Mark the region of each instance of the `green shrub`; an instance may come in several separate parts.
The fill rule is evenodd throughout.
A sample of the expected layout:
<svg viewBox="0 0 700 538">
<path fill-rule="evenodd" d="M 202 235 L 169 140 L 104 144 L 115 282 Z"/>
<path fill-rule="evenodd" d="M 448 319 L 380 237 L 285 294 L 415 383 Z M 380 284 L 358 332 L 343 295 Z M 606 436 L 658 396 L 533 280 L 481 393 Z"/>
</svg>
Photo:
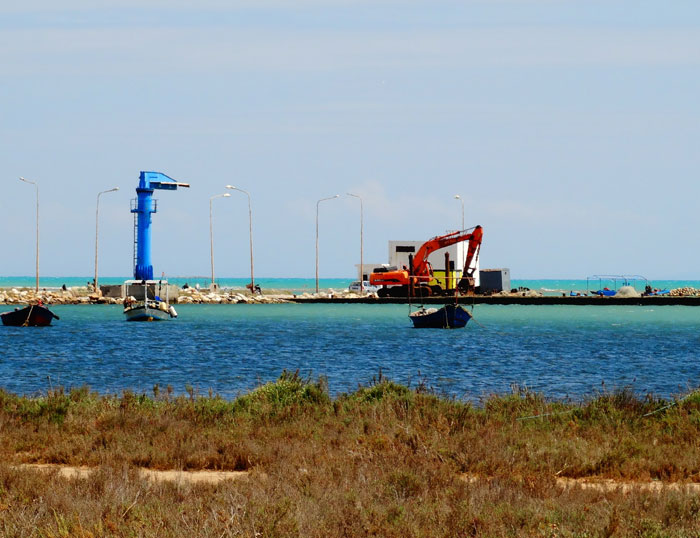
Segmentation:
<svg viewBox="0 0 700 538">
<path fill-rule="evenodd" d="M 325 378 L 320 378 L 318 382 L 313 382 L 309 379 L 303 379 L 298 372 L 290 373 L 284 370 L 276 382 L 261 385 L 248 394 L 239 397 L 233 402 L 233 411 L 241 410 L 253 413 L 278 410 L 295 405 L 309 405 L 320 404 L 325 405 L 330 404 L 330 399 Z"/>
</svg>

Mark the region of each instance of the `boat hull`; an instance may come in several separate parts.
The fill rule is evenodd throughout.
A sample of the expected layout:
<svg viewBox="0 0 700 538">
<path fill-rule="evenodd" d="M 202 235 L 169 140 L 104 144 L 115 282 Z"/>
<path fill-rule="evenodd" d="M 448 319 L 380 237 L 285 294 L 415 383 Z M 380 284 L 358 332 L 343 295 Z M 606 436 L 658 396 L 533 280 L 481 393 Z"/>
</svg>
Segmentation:
<svg viewBox="0 0 700 538">
<path fill-rule="evenodd" d="M 49 326 L 53 319 L 59 319 L 59 317 L 44 306 L 36 305 L 29 305 L 23 308 L 0 314 L 3 326 Z"/>
<path fill-rule="evenodd" d="M 171 319 L 171 315 L 166 309 L 165 311 L 159 308 L 155 308 L 148 306 L 135 306 L 124 310 L 126 321 L 163 321 Z"/>
<path fill-rule="evenodd" d="M 454 305 L 448 304 L 432 312 L 421 310 L 411 313 L 409 316 L 414 325 L 414 328 L 464 328 L 472 316 L 462 305 Z"/>
</svg>

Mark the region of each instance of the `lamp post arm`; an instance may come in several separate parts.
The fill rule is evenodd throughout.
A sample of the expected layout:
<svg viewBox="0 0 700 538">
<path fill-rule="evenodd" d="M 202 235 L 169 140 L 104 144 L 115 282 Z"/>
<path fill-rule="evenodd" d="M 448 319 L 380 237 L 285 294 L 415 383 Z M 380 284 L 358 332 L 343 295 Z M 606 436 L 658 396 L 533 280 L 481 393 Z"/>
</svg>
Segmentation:
<svg viewBox="0 0 700 538">
<path fill-rule="evenodd" d="M 315 293 L 318 294 L 319 292 L 319 205 L 321 200 L 318 200 L 316 204 L 315 235 Z"/>
<path fill-rule="evenodd" d="M 100 197 L 103 192 L 97 193 L 96 210 L 95 238 L 95 249 L 94 272 L 94 281 L 95 293 L 98 289 L 98 249 L 99 225 L 99 207 Z"/>
<path fill-rule="evenodd" d="M 251 282 L 251 293 L 254 293 L 255 288 L 254 273 L 253 241 L 252 215 L 252 207 L 250 194 L 248 192 L 244 191 L 248 198 L 249 220 L 249 232 L 250 254 L 250 260 Z"/>
<path fill-rule="evenodd" d="M 210 223 L 210 252 L 211 274 L 211 285 L 213 288 L 215 278 L 214 269 L 214 265 L 213 242 L 213 212 L 212 208 L 213 196 L 209 201 L 210 209 L 210 213 L 209 217 Z"/>
<path fill-rule="evenodd" d="M 213 229 L 213 214 L 212 203 L 215 198 L 226 197 L 230 197 L 230 193 L 223 193 L 211 196 L 209 200 L 210 208 L 210 247 L 211 269 L 211 287 L 213 288 L 215 283 L 214 260 L 214 252 Z"/>
<path fill-rule="evenodd" d="M 36 291 L 38 294 L 39 288 L 39 262 L 40 258 L 39 241 L 40 234 L 39 233 L 39 188 L 38 183 L 35 183 L 36 191 Z"/>
<path fill-rule="evenodd" d="M 244 193 L 247 197 L 248 201 L 249 217 L 249 232 L 250 254 L 250 267 L 251 281 L 250 288 L 251 294 L 255 294 L 254 267 L 253 244 L 252 217 L 252 208 L 251 197 L 249 192 L 243 189 L 230 185 L 226 185 L 227 189 L 235 190 Z"/>
<path fill-rule="evenodd" d="M 364 275 L 363 252 L 363 199 L 358 195 L 350 193 L 347 193 L 347 195 L 359 199 L 360 203 L 361 212 L 360 213 L 360 273 L 360 292 L 363 293 L 364 289 Z"/>
<path fill-rule="evenodd" d="M 462 232 L 465 228 L 464 221 L 464 200 L 462 196 L 458 194 L 453 197 L 461 202 L 462 218 L 462 224 L 461 228 Z"/>
<path fill-rule="evenodd" d="M 25 178 L 20 176 L 19 179 L 21 181 L 35 186 L 36 194 L 36 286 L 35 290 L 38 295 L 39 288 L 39 191 L 38 182 L 29 180 Z"/>
<path fill-rule="evenodd" d="M 114 188 L 102 191 L 97 194 L 96 211 L 95 241 L 95 253 L 94 276 L 94 289 L 97 293 L 99 289 L 98 278 L 98 248 L 99 226 L 99 210 L 100 196 L 106 193 L 118 191 L 119 187 Z"/>
<path fill-rule="evenodd" d="M 319 293 L 319 204 L 323 201 L 334 199 L 339 197 L 341 195 L 336 195 L 329 197 L 323 198 L 318 200 L 316 204 L 316 272 L 315 285 L 316 293 Z"/>
</svg>

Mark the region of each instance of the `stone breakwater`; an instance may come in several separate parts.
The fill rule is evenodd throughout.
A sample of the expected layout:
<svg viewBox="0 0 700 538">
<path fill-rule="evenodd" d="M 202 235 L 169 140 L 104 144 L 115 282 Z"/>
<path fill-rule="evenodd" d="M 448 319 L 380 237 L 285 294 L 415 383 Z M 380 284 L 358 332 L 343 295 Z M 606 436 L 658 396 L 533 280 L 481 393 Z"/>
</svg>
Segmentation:
<svg viewBox="0 0 700 538">
<path fill-rule="evenodd" d="M 428 304 L 439 304 L 451 301 L 451 297 L 433 297 L 413 298 L 411 302 L 406 298 L 387 298 L 379 299 L 375 293 L 362 295 L 344 290 L 325 290 L 317 294 L 313 293 L 294 294 L 284 290 L 265 290 L 265 294 L 252 294 L 233 289 L 220 289 L 215 291 L 195 288 L 175 289 L 170 296 L 170 304 L 242 304 L 311 303 L 369 303 L 373 304 L 392 303 L 424 302 Z M 601 297 L 582 294 L 578 296 L 561 295 L 553 296 L 543 296 L 540 292 L 533 290 L 522 290 L 514 293 L 506 291 L 490 295 L 480 295 L 460 298 L 460 302 L 471 304 L 621 304 L 678 304 L 700 306 L 700 289 L 688 288 L 672 289 L 669 295 L 656 297 L 641 297 L 637 294 L 614 297 Z M 121 305 L 124 301 L 124 297 L 92 292 L 83 286 L 62 290 L 51 290 L 43 289 L 36 293 L 34 289 L 22 288 L 0 289 L 0 304 L 17 305 L 35 304 L 39 300 L 48 305 L 106 304 Z"/>
<path fill-rule="evenodd" d="M 237 304 L 241 303 L 248 304 L 253 304 L 258 303 L 262 304 L 287 302 L 294 296 L 283 294 L 260 294 L 252 295 L 239 292 L 223 290 L 214 291 L 189 288 L 190 289 L 180 290 L 177 298 L 170 301 L 175 304 Z"/>
<path fill-rule="evenodd" d="M 305 294 L 277 293 L 272 291 L 261 294 L 242 293 L 235 290 L 223 290 L 211 291 L 207 289 L 200 289 L 191 288 L 178 290 L 177 296 L 169 298 L 172 304 L 264 304 L 293 302 L 299 299 L 359 299 L 361 295 L 345 291 L 338 291 L 332 290 L 317 294 L 303 293 Z M 20 288 L 0 289 L 0 304 L 18 305 L 35 303 L 40 300 L 47 305 L 74 304 L 122 304 L 125 299 L 121 297 L 107 297 L 84 288 L 69 288 L 65 290 L 41 290 L 37 293 L 32 289 Z"/>
<path fill-rule="evenodd" d="M 51 290 L 41 289 L 38 293 L 32 289 L 23 289 L 12 288 L 10 289 L 0 289 L 0 304 L 22 304 L 35 303 L 39 300 L 46 304 L 86 304 L 98 302 L 103 303 L 115 304 L 123 302 L 121 298 L 104 298 L 99 295 L 94 294 L 90 295 L 85 288 L 80 289 L 72 288 L 65 290 Z"/>
</svg>

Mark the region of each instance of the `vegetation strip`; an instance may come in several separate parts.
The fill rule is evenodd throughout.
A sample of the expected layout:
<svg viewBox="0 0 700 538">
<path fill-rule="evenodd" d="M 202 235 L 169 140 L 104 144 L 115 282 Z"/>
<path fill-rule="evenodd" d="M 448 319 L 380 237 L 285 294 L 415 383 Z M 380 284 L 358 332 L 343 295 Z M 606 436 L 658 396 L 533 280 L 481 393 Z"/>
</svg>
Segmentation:
<svg viewBox="0 0 700 538">
<path fill-rule="evenodd" d="M 554 400 L 517 386 L 508 394 L 482 396 L 476 403 L 439 396 L 422 384 L 410 388 L 379 377 L 349 393 L 331 396 L 324 378 L 315 380 L 284 372 L 276 382 L 266 383 L 230 401 L 188 386 L 180 396 L 170 387 L 153 386 L 153 394 L 100 395 L 85 388 L 55 389 L 35 398 L 0 392 L 0 535 L 9 537 L 88 536 L 294 536 L 323 537 L 536 536 L 697 537 L 700 526 L 700 391 L 670 401 L 628 390 L 605 391 L 578 402 Z M 52 464 L 73 467 L 76 471 L 28 471 L 21 464 Z M 241 479 L 193 482 L 188 477 L 232 477 L 217 471 L 238 472 Z M 174 481 L 157 479 L 167 469 L 177 469 Z M 64 472 L 81 479 L 60 479 Z"/>
</svg>

